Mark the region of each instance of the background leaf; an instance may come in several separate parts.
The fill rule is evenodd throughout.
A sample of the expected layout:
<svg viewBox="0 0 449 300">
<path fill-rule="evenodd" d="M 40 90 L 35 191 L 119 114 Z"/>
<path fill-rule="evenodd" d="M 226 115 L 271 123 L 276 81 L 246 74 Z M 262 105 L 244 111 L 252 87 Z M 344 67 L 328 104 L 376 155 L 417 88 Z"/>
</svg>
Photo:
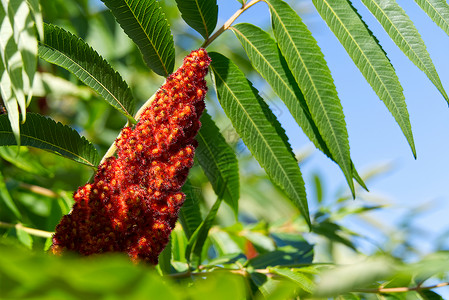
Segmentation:
<svg viewBox="0 0 449 300">
<path fill-rule="evenodd" d="M 206 39 L 210 36 L 215 28 L 217 22 L 218 14 L 218 6 L 215 0 L 176 0 L 177 5 L 180 12 L 181 12 L 182 16 L 186 23 L 202 35 Z"/>
<path fill-rule="evenodd" d="M 83 41 L 70 33 L 56 26 L 45 24 L 45 40 L 39 44 L 39 56 L 43 59 L 49 62 L 60 66 L 70 71 L 86 84 L 97 92 L 111 105 L 125 115 L 129 119 L 133 120 L 134 106 L 134 100 L 131 91 L 128 86 L 117 72 L 94 50 Z"/>
<path fill-rule="evenodd" d="M 16 205 L 12 199 L 5 183 L 5 179 L 0 171 L 0 198 L 4 204 L 14 215 L 19 221 L 22 217 Z"/>
<path fill-rule="evenodd" d="M 238 162 L 235 153 L 227 143 L 208 113 L 204 111 L 201 120 L 202 125 L 197 135 L 198 147 L 195 152 L 197 158 L 204 172 L 210 181 L 217 196 L 221 190 L 224 189 L 223 199 L 233 210 L 236 216 L 238 212 L 239 188 L 239 183 Z"/>
<path fill-rule="evenodd" d="M 281 0 L 267 0 L 270 8 L 273 29 L 276 40 L 283 55 L 304 96 L 310 110 L 312 117 L 337 164 L 341 167 L 351 190 L 354 195 L 353 173 L 349 149 L 348 135 L 342 109 L 331 74 L 323 55 L 315 40 L 301 19 L 291 7 Z"/>
<path fill-rule="evenodd" d="M 185 194 L 186 198 L 183 205 L 180 209 L 179 220 L 182 226 L 187 239 L 190 239 L 191 236 L 202 222 L 202 217 L 199 204 L 201 191 L 199 188 L 192 186 L 190 181 L 188 179 L 184 185 L 183 184 L 182 190 Z"/>
<path fill-rule="evenodd" d="M 97 165 L 99 161 L 99 156 L 94 146 L 88 141 L 74 130 L 67 126 L 40 115 L 32 113 L 28 113 L 28 121 L 21 125 L 21 137 L 22 145 L 35 147 L 40 149 L 47 150 L 71 159 L 77 162 L 93 167 Z M 16 145 L 15 139 L 6 115 L 0 115 L 0 146 Z"/>
<path fill-rule="evenodd" d="M 273 114 L 241 71 L 230 60 L 218 53 L 208 53 L 212 59 L 211 68 L 215 85 L 220 103 L 238 133 L 248 148 L 276 185 L 280 186 L 299 209 L 309 225 L 310 220 L 304 184 L 299 167 L 283 130 Z"/>
<path fill-rule="evenodd" d="M 175 56 L 174 44 L 169 25 L 162 10 L 158 1 L 154 0 L 143 0 L 139 1 L 133 0 L 102 0 L 112 12 L 120 25 L 124 30 L 126 34 L 130 37 L 139 48 L 143 56 L 145 62 L 155 73 L 166 77 L 173 72 Z"/>
</svg>

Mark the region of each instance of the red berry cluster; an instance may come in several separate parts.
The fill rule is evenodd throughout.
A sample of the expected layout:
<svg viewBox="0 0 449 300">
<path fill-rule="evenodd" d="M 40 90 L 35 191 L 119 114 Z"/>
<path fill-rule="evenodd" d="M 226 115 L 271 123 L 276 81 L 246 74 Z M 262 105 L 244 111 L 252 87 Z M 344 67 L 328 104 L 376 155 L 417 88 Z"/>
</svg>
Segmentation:
<svg viewBox="0 0 449 300">
<path fill-rule="evenodd" d="M 59 254 L 66 250 L 75 251 L 85 255 L 114 251 L 125 252 L 135 261 L 144 261 L 157 264 L 159 255 L 167 243 L 171 232 L 177 220 L 179 210 L 184 201 L 185 196 L 180 190 L 187 177 L 189 169 L 193 163 L 194 151 L 197 144 L 194 139 L 201 125 L 199 119 L 204 109 L 204 99 L 207 89 L 204 78 L 207 73 L 210 60 L 204 48 L 192 52 L 184 60 L 183 65 L 173 74 L 168 77 L 165 84 L 159 89 L 150 107 L 143 112 L 140 119 L 134 128 L 127 127 L 123 129 L 121 135 L 117 140 L 117 157 L 109 157 L 99 168 L 93 183 L 80 187 L 74 194 L 75 203 L 70 214 L 66 215 L 57 226 L 53 238 L 52 253 Z"/>
</svg>

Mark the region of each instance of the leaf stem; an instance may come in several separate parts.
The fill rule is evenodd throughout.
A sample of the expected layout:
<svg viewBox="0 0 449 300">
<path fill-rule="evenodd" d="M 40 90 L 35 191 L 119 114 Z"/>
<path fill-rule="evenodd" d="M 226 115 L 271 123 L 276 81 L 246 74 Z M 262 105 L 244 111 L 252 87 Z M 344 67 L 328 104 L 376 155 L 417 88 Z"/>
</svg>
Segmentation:
<svg viewBox="0 0 449 300">
<path fill-rule="evenodd" d="M 220 28 L 211 36 L 203 43 L 202 47 L 205 48 L 210 44 L 219 36 L 231 26 L 232 24 L 242 13 L 255 4 L 262 1 L 263 0 L 253 0 L 248 3 L 244 2 L 243 1 L 244 5 L 238 10 L 225 22 L 221 28 Z"/>
<path fill-rule="evenodd" d="M 50 232 L 36 229 L 23 226 L 21 223 L 13 224 L 8 223 L 0 221 L 0 228 L 13 228 L 17 229 L 22 230 L 32 235 L 41 237 L 46 238 L 51 238 L 53 234 L 53 232 Z"/>
<path fill-rule="evenodd" d="M 422 287 L 423 286 L 419 285 L 414 287 L 401 287 L 387 288 L 379 287 L 381 288 L 365 289 L 355 289 L 354 292 L 367 293 L 399 293 L 412 291 L 416 291 L 418 292 L 422 290 L 428 290 L 441 287 L 448 286 L 449 286 L 449 282 L 443 282 L 435 285 Z"/>
</svg>

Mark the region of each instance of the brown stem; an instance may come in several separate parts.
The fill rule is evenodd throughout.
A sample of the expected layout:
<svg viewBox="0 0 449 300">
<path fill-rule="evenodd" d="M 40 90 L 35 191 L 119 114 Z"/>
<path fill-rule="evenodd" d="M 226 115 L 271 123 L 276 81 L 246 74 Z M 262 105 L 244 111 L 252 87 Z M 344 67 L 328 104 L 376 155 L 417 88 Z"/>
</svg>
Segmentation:
<svg viewBox="0 0 449 300">
<path fill-rule="evenodd" d="M 26 227 L 19 223 L 15 224 L 12 224 L 0 221 L 0 227 L 3 228 L 15 228 L 21 230 L 22 230 L 32 235 L 47 238 L 51 238 L 53 234 L 53 232 L 51 232 L 35 229 Z"/>
<path fill-rule="evenodd" d="M 219 36 L 231 26 L 232 24 L 242 13 L 255 4 L 262 1 L 263 0 L 254 0 L 246 4 L 244 1 L 244 5 L 238 10 L 225 22 L 221 28 L 220 28 L 211 36 L 203 43 L 202 47 L 205 48 L 210 44 Z"/>
<path fill-rule="evenodd" d="M 441 287 L 448 286 L 449 286 L 449 282 L 444 282 L 435 285 L 422 287 L 423 286 L 419 285 L 415 287 L 402 287 L 386 288 L 380 287 L 382 288 L 372 289 L 358 289 L 354 290 L 354 292 L 367 293 L 397 293 L 413 291 L 428 290 Z"/>
</svg>

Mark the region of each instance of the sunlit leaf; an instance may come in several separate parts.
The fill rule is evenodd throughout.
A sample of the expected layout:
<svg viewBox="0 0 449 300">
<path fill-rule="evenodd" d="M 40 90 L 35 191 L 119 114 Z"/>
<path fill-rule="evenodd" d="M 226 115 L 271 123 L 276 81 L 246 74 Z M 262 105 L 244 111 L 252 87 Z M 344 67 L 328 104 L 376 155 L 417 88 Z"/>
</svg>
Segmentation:
<svg viewBox="0 0 449 300">
<path fill-rule="evenodd" d="M 294 10 L 287 4 L 280 0 L 267 0 L 270 8 L 273 29 L 276 40 L 289 68 L 300 88 L 310 110 L 311 115 L 333 158 L 341 168 L 354 195 L 353 172 L 350 156 L 348 136 L 344 115 L 331 74 L 323 55 L 315 40 L 306 26 Z"/>
<path fill-rule="evenodd" d="M 211 68 L 215 85 L 220 103 L 236 130 L 251 152 L 265 170 L 273 182 L 284 190 L 292 201 L 300 210 L 308 224 L 311 225 L 310 220 L 304 184 L 301 173 L 284 131 L 274 115 L 255 89 L 238 67 L 225 57 L 217 53 L 210 53 L 212 60 Z"/>
<path fill-rule="evenodd" d="M 198 142 L 198 147 L 195 153 L 197 159 L 206 175 L 211 183 L 214 190 L 217 196 L 220 190 L 224 189 L 223 199 L 233 210 L 236 216 L 238 212 L 239 189 L 240 189 L 239 183 L 238 162 L 235 153 L 225 140 L 219 129 L 208 114 L 204 112 L 200 120 L 202 124 L 201 128 L 198 133 L 196 139 Z"/>
<path fill-rule="evenodd" d="M 139 1 L 133 0 L 102 0 L 112 12 L 120 25 L 124 30 L 126 34 L 130 37 L 139 48 L 143 56 L 145 63 L 156 73 L 163 76 L 167 76 L 173 71 L 175 58 L 175 51 L 173 37 L 171 33 L 169 25 L 158 1 L 154 0 L 143 0 Z"/>
<path fill-rule="evenodd" d="M 402 88 L 392 65 L 376 39 L 351 4 L 346 0 L 337 0 L 333 1 L 325 0 L 312 0 L 318 11 L 344 47 L 349 55 L 378 96 L 384 103 L 393 116 L 400 127 L 410 146 L 414 156 L 416 157 L 416 151 L 408 113 Z"/>
<path fill-rule="evenodd" d="M 88 141 L 74 130 L 67 126 L 40 115 L 32 113 L 28 113 L 27 123 L 21 124 L 21 137 L 22 145 L 29 146 L 53 152 L 60 155 L 71 159 L 77 162 L 94 167 L 98 164 L 99 160 L 98 154 L 94 146 Z M 0 115 L 0 146 L 16 145 L 16 141 L 8 120 L 6 115 Z"/>
<path fill-rule="evenodd" d="M 86 84 L 97 92 L 110 104 L 122 113 L 128 118 L 132 120 L 132 116 L 134 111 L 134 100 L 131 92 L 128 86 L 117 72 L 94 50 L 81 39 L 66 31 L 54 25 L 45 24 L 45 40 L 39 44 L 39 56 L 47 61 L 60 66 L 70 71 Z"/>
<path fill-rule="evenodd" d="M 182 15 L 182 17 L 186 23 L 202 35 L 206 39 L 210 36 L 215 28 L 217 22 L 218 14 L 218 6 L 215 0 L 176 0 L 177 5 Z"/>
</svg>

